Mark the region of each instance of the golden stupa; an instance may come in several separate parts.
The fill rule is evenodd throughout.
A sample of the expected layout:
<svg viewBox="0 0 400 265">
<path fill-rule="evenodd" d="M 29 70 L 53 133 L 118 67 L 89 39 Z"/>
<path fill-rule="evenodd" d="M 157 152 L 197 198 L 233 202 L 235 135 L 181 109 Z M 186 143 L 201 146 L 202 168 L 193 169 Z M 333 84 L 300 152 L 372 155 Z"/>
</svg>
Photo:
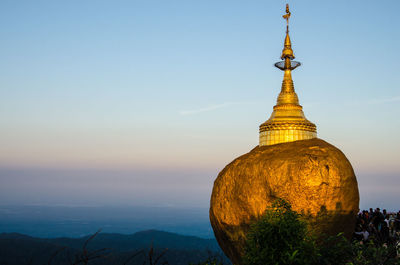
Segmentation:
<svg viewBox="0 0 400 265">
<path fill-rule="evenodd" d="M 277 103 L 274 107 L 270 118 L 259 126 L 259 145 L 262 146 L 294 141 L 317 138 L 316 125 L 306 119 L 294 88 L 293 81 L 290 72 L 302 64 L 301 63 L 293 60 L 295 57 L 291 46 L 291 42 L 289 34 L 289 19 L 291 14 L 288 5 L 286 7 L 286 15 L 282 16 L 287 20 L 286 34 L 283 51 L 281 57 L 282 61 L 276 63 L 274 66 L 285 72 L 284 74 L 281 91 L 277 99 Z"/>
<path fill-rule="evenodd" d="M 276 63 L 276 67 L 284 71 L 284 76 L 282 88 L 270 119 L 260 125 L 260 133 L 259 144 L 249 152 L 238 157 L 224 167 L 214 182 L 210 203 L 210 221 L 216 238 L 221 248 L 234 265 L 243 265 L 242 257 L 245 252 L 246 238 L 251 225 L 262 216 L 277 198 L 282 198 L 291 204 L 293 210 L 301 214 L 308 225 L 309 231 L 319 238 L 340 233 L 350 238 L 354 230 L 356 217 L 359 207 L 359 196 L 357 180 L 350 162 L 338 148 L 317 137 L 315 125 L 306 119 L 295 92 L 290 72 L 301 64 L 294 60 L 287 24 L 286 36 L 282 56 L 283 61 Z M 287 5 L 284 17 L 288 22 L 290 13 Z"/>
</svg>

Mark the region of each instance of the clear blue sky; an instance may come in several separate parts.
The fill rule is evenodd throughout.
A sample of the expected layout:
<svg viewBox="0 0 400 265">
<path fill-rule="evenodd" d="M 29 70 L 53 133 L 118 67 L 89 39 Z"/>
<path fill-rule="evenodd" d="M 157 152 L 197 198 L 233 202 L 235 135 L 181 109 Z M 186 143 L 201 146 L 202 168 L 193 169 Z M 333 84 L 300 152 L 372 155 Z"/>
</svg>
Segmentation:
<svg viewBox="0 0 400 265">
<path fill-rule="evenodd" d="M 283 73 L 272 66 L 279 59 L 284 37 L 285 23 L 282 17 L 286 1 L 190 1 L 186 0 L 130 1 L 2 1 L 0 5 L 0 199 L 1 203 L 86 205 L 99 204 L 145 204 L 207 207 L 213 181 L 220 170 L 236 157 L 252 149 L 258 142 L 258 126 L 269 117 L 280 88 Z M 291 36 L 296 59 L 304 64 L 292 74 L 296 89 L 307 118 L 317 125 L 319 137 L 340 148 L 351 161 L 358 178 L 361 195 L 361 207 L 377 207 L 400 208 L 397 195 L 400 188 L 400 97 L 398 68 L 400 40 L 399 1 L 289 1 L 292 13 Z"/>
</svg>

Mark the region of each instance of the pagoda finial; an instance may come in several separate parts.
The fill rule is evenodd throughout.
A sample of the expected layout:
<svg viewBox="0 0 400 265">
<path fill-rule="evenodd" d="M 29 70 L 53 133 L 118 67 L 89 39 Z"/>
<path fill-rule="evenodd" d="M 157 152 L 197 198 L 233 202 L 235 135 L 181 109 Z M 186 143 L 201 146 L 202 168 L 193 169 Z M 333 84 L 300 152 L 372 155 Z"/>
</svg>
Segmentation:
<svg viewBox="0 0 400 265">
<path fill-rule="evenodd" d="M 286 31 L 288 34 L 289 30 L 289 19 L 291 15 L 289 8 L 289 4 L 286 4 L 286 13 L 287 14 L 283 15 L 284 20 L 285 18 L 287 22 L 287 31 Z"/>
<path fill-rule="evenodd" d="M 286 35 L 284 43 L 284 48 L 282 52 L 281 59 L 283 59 L 287 58 L 291 60 L 295 58 L 293 51 L 291 47 L 291 43 L 289 35 L 289 19 L 291 15 L 291 13 L 289 9 L 289 5 L 287 3 L 286 6 L 286 14 L 282 17 L 286 20 L 287 24 L 286 31 Z"/>
</svg>

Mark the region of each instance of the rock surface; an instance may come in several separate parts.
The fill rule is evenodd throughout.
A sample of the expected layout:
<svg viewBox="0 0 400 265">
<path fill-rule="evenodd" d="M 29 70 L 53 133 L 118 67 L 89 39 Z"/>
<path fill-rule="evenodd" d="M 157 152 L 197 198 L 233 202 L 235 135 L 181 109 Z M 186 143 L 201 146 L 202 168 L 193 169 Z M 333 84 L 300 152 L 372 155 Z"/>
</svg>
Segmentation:
<svg viewBox="0 0 400 265">
<path fill-rule="evenodd" d="M 222 249 L 235 265 L 241 264 L 241 256 L 243 252 L 245 237 L 251 223 L 261 216 L 266 209 L 278 197 L 287 200 L 292 206 L 293 210 L 303 214 L 312 229 L 317 235 L 326 234 L 333 235 L 343 231 L 346 236 L 351 236 L 355 223 L 355 217 L 359 208 L 359 195 L 357 181 L 351 164 L 342 152 L 332 145 L 320 139 L 305 140 L 267 146 L 257 147 L 236 159 L 225 167 L 219 174 L 214 183 L 210 206 L 210 220 L 216 237 Z"/>
</svg>

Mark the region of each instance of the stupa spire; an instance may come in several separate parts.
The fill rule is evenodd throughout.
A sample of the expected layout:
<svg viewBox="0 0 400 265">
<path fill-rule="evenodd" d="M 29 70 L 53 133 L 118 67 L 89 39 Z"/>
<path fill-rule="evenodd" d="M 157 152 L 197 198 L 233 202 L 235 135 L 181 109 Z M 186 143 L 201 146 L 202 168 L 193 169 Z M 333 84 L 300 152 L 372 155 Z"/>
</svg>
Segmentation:
<svg viewBox="0 0 400 265">
<path fill-rule="evenodd" d="M 284 42 L 284 47 L 282 51 L 281 58 L 283 61 L 275 63 L 275 66 L 284 72 L 284 74 L 281 91 L 280 96 L 279 94 L 277 105 L 290 104 L 288 103 L 299 105 L 298 97 L 294 90 L 294 86 L 291 74 L 290 72 L 302 64 L 300 62 L 292 61 L 295 57 L 292 49 L 291 42 L 289 34 L 289 20 L 291 15 L 288 4 L 286 4 L 286 14 L 282 16 L 286 21 L 287 25 L 286 26 L 286 34 Z"/>
<path fill-rule="evenodd" d="M 286 30 L 286 34 L 284 42 L 284 47 L 281 56 L 282 61 L 275 63 L 275 66 L 284 72 L 281 90 L 277 100 L 277 103 L 274 107 L 271 116 L 267 121 L 260 125 L 259 146 L 271 145 L 279 143 L 316 138 L 316 126 L 305 118 L 302 107 L 299 103 L 298 97 L 295 91 L 291 73 L 291 71 L 301 65 L 301 63 L 293 60 L 295 58 L 289 34 L 289 21 L 291 14 L 288 3 L 286 6 L 286 14 L 282 16 L 287 21 Z"/>
</svg>

